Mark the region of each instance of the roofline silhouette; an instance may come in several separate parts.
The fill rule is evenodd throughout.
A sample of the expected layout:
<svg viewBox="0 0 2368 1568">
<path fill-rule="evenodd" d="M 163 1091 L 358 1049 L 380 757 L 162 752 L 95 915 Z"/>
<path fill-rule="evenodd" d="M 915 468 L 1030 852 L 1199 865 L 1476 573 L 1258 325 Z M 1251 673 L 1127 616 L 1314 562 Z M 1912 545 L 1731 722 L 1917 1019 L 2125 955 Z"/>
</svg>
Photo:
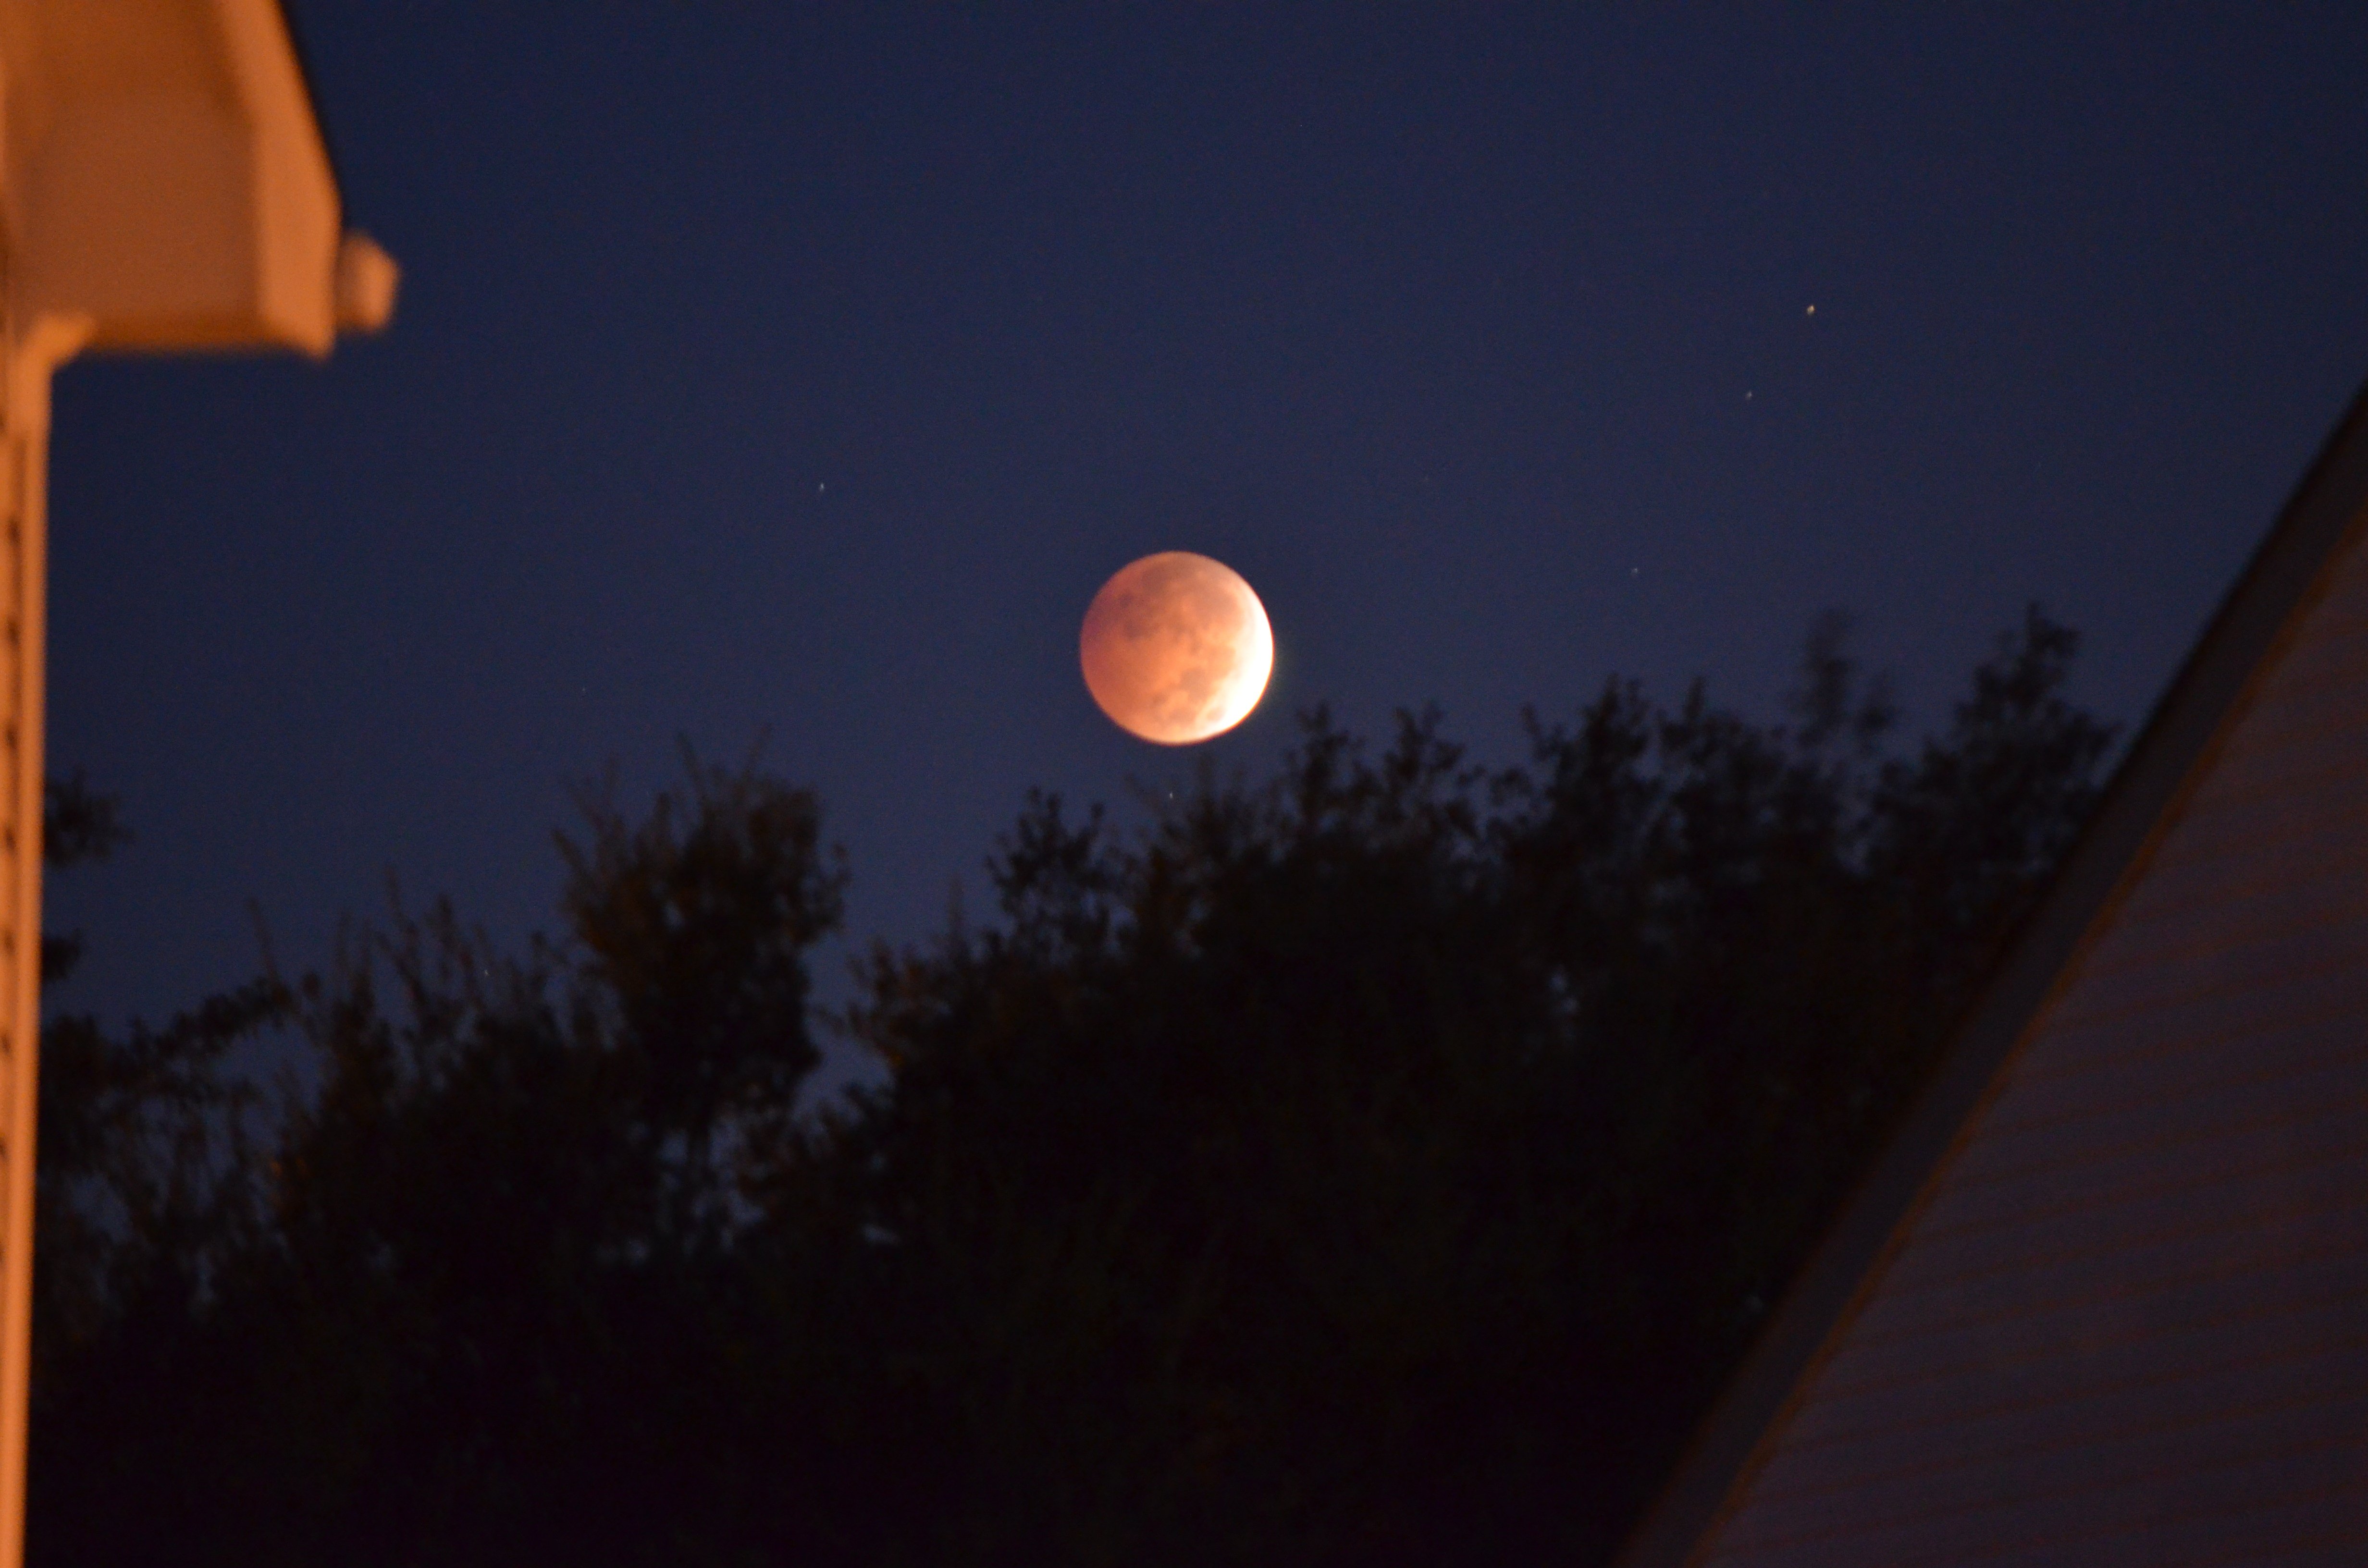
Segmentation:
<svg viewBox="0 0 2368 1568">
<path fill-rule="evenodd" d="M 2356 395 L 2143 727 L 2049 890 L 2013 936 L 1928 1083 L 1872 1169 L 1788 1288 L 1784 1299 L 1691 1440 L 1672 1474 L 1616 1558 L 1618 1568 L 1680 1568 L 1722 1521 L 1764 1460 L 1769 1443 L 1903 1241 L 1938 1172 L 1982 1108 L 2036 1016 L 2147 862 L 2164 828 L 2218 749 L 2264 669 L 2328 587 L 2330 565 L 2368 527 L 2368 386 Z"/>
</svg>

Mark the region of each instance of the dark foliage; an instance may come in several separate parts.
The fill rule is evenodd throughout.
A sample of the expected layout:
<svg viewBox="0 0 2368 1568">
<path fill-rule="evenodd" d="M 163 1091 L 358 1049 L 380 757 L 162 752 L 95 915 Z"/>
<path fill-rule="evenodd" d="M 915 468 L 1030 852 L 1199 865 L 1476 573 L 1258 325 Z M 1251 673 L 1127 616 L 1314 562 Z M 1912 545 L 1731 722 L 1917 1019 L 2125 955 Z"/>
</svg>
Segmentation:
<svg viewBox="0 0 2368 1568">
<path fill-rule="evenodd" d="M 51 1562 L 1134 1563 L 1603 1561 L 1944 1041 L 1946 1031 L 2089 810 L 2111 735 L 2059 694 L 2074 639 L 2035 612 L 1980 671 L 1948 731 L 1900 755 L 1892 713 L 1821 626 L 1788 721 L 1759 726 L 1691 696 L 1669 712 L 1618 682 L 1565 725 L 1533 721 L 1524 766 L 1478 769 L 1422 715 L 1370 753 L 1318 711 L 1273 779 L 1202 783 L 1133 836 L 1035 798 L 990 862 L 999 917 L 915 950 L 871 950 L 843 1027 L 887 1067 L 885 1083 L 801 1116 L 794 1096 L 812 1067 L 805 955 L 837 919 L 842 872 L 821 847 L 814 801 L 755 771 L 702 768 L 637 822 L 595 793 L 566 858 L 565 939 L 507 959 L 442 910 L 351 938 L 329 971 L 288 986 L 268 980 L 122 1041 L 69 1017 L 49 1031 L 32 1551 Z M 290 1026 L 317 1054 L 318 1083 L 261 1117 L 222 1065 L 232 1042 Z"/>
</svg>

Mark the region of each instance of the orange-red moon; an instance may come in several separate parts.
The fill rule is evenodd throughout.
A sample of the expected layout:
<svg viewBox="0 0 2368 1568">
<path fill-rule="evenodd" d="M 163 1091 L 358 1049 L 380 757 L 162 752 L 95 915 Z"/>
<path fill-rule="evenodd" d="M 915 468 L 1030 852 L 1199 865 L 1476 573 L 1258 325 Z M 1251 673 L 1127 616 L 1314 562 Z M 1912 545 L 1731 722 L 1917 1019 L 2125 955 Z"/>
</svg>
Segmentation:
<svg viewBox="0 0 2368 1568">
<path fill-rule="evenodd" d="M 1128 733 L 1155 743 L 1178 746 L 1208 739 L 1235 726 L 1257 706 L 1269 676 L 1273 654 L 1272 631 L 1259 599 L 1241 576 L 1219 562 L 1191 552 L 1169 551 L 1141 558 L 1121 569 L 1104 585 L 1088 608 L 1080 635 L 1080 656 L 1086 686 L 1105 714 Z"/>
</svg>

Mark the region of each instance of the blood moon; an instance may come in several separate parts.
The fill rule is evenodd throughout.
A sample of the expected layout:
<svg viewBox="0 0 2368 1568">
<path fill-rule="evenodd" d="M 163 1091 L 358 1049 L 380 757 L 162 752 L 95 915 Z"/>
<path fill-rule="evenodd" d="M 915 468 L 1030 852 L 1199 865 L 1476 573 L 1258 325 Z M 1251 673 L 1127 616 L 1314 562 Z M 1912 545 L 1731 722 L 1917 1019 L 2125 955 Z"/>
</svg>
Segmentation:
<svg viewBox="0 0 2368 1568">
<path fill-rule="evenodd" d="M 1217 561 L 1190 552 L 1168 551 L 1144 557 L 1121 569 L 1099 591 L 1087 610 L 1079 639 L 1084 680 L 1099 707 L 1118 725 L 1142 739 L 1173 746 L 1204 741 L 1235 726 L 1254 709 L 1263 693 L 1273 665 L 1271 628 L 1259 599 L 1241 576 Z"/>
</svg>

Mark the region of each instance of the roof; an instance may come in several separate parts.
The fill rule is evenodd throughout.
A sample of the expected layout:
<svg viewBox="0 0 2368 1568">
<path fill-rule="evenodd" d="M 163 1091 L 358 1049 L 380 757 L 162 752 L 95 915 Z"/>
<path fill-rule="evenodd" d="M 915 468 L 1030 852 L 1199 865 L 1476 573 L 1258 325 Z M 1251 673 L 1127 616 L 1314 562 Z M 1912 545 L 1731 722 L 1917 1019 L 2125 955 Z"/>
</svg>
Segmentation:
<svg viewBox="0 0 2368 1568">
<path fill-rule="evenodd" d="M 334 182 L 342 192 L 345 186 L 339 173 L 336 140 L 324 113 L 311 51 L 297 13 L 283 0 L 273 0 L 307 99 L 312 107 L 315 128 Z"/>
<path fill-rule="evenodd" d="M 341 200 L 304 70 L 279 0 L 0 0 L 0 61 L 6 77 L 5 137 L 0 137 L 0 192 L 9 240 L 10 295 L 21 326 L 54 360 L 82 346 L 143 350 L 280 347 L 325 355 L 341 326 L 375 327 L 392 307 L 393 266 L 373 245 L 344 233 Z"/>
<path fill-rule="evenodd" d="M 1622 1568 L 1672 1568 L 1693 1558 L 1767 1460 L 1773 1434 L 1794 1412 L 1811 1378 L 1861 1313 L 1942 1169 L 1992 1099 L 2016 1051 L 2146 865 L 2160 838 L 2212 762 L 2262 675 L 2325 591 L 2333 565 L 2368 528 L 2368 390 L 2345 415 L 2134 744 L 2092 821 L 2039 906 L 2025 923 L 1906 1121 L 1800 1275 L 1622 1555 Z"/>
</svg>

